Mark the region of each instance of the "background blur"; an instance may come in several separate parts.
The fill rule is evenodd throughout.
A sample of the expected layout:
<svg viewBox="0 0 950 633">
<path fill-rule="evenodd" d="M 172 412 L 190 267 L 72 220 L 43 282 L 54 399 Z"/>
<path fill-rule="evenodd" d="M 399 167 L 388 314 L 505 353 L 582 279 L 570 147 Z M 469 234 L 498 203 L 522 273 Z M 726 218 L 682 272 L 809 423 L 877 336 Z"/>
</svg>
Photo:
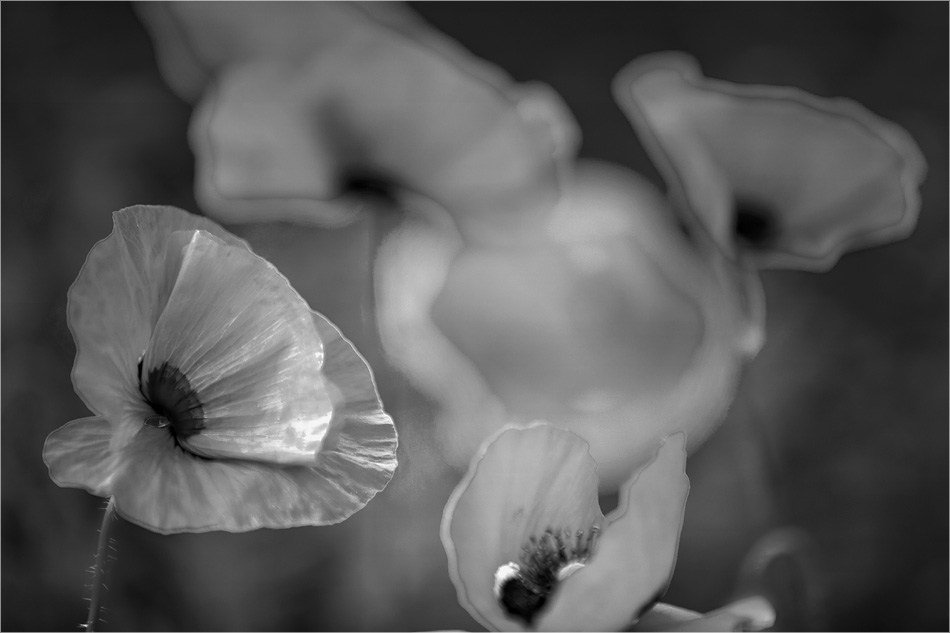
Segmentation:
<svg viewBox="0 0 950 633">
<path fill-rule="evenodd" d="M 778 629 L 948 630 L 948 96 L 947 3 L 606 3 L 423 3 L 414 6 L 437 27 L 519 79 L 546 81 L 564 96 L 584 130 L 582 155 L 621 162 L 662 184 L 608 90 L 614 73 L 639 54 L 676 48 L 697 56 L 707 76 L 739 82 L 795 85 L 822 96 L 847 96 L 911 131 L 929 162 L 919 226 L 908 241 L 846 256 L 830 274 L 766 272 L 769 343 L 749 369 L 726 425 L 688 464 L 692 485 L 676 572 L 665 601 L 700 610 L 715 609 L 754 583 L 771 594 L 780 608 Z M 191 108 L 163 86 L 148 37 L 129 4 L 2 3 L 2 629 L 6 630 L 74 630 L 85 617 L 85 589 L 104 502 L 81 491 L 57 488 L 49 479 L 40 454 L 47 433 L 87 412 L 69 382 L 75 348 L 65 320 L 66 291 L 92 245 L 111 231 L 111 212 L 134 203 L 170 204 L 197 212 L 191 191 L 193 162 L 185 137 Z M 364 510 L 339 526 L 248 533 L 160 536 L 122 521 L 116 527 L 118 554 L 109 574 L 104 630 L 478 629 L 456 600 L 438 533 L 442 507 L 458 478 L 433 452 L 425 428 L 432 408 L 384 363 L 372 323 L 371 256 L 388 219 L 331 232 L 278 225 L 236 229 L 283 271 L 313 307 L 335 321 L 369 359 L 378 377 L 384 401 L 400 427 L 400 468 L 392 484 Z M 758 576 L 742 566 L 751 547 L 797 542 L 789 557 Z"/>
</svg>

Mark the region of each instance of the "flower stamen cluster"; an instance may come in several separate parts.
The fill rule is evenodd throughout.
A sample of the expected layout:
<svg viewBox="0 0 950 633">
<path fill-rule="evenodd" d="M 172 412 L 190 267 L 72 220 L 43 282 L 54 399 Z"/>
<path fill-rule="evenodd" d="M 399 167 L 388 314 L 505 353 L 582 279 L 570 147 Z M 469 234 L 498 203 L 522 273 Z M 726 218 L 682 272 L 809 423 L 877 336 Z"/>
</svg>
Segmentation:
<svg viewBox="0 0 950 633">
<path fill-rule="evenodd" d="M 171 433 L 180 447 L 180 441 L 198 433 L 205 426 L 203 408 L 197 394 L 184 374 L 180 369 L 167 362 L 149 370 L 145 378 L 141 359 L 138 370 L 139 378 L 139 390 L 155 414 L 147 417 L 144 421 L 145 425 L 160 428 L 170 427 Z"/>
<path fill-rule="evenodd" d="M 522 549 L 518 563 L 510 562 L 500 567 L 495 574 L 494 592 L 496 598 L 507 613 L 522 620 L 530 626 L 534 618 L 544 606 L 560 582 L 584 566 L 592 554 L 600 529 L 596 524 L 587 530 L 578 530 L 572 535 L 569 530 L 556 530 L 549 528 L 539 537 L 532 535 Z"/>
</svg>

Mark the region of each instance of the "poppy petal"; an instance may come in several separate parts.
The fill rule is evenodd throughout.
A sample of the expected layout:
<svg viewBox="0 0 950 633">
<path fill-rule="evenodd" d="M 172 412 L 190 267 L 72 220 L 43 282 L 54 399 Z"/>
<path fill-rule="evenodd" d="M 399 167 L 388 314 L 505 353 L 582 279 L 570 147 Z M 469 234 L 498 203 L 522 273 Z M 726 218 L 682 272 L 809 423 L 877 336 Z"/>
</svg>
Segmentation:
<svg viewBox="0 0 950 633">
<path fill-rule="evenodd" d="M 695 358 L 704 336 L 704 317 L 696 299 L 683 291 L 659 265 L 650 252 L 630 236 L 612 236 L 560 245 L 501 252 L 496 249 L 470 248 L 453 260 L 443 289 L 432 306 L 432 321 L 481 372 L 492 391 L 513 411 L 531 418 L 548 418 L 572 412 L 611 409 L 666 392 L 679 383 Z"/>
<path fill-rule="evenodd" d="M 369 178 L 426 196 L 450 210 L 466 238 L 494 243 L 535 234 L 537 226 L 558 200 L 563 158 L 577 146 L 577 129 L 570 112 L 553 90 L 517 86 L 510 78 L 457 49 L 447 54 L 448 41 L 431 47 L 368 12 L 361 12 L 324 47 L 292 63 L 276 54 L 254 56 L 221 68 L 215 83 L 197 107 L 190 134 L 197 158 L 197 190 L 202 205 L 210 214 L 228 221 L 291 220 L 327 225 L 347 221 L 362 203 L 346 192 L 351 182 Z"/>
<path fill-rule="evenodd" d="M 845 99 L 824 99 L 790 87 L 738 85 L 704 78 L 695 60 L 682 53 L 661 53 L 636 60 L 618 75 L 614 87 L 616 96 L 667 181 L 673 195 L 728 254 L 739 250 L 759 268 L 775 267 L 827 270 L 847 251 L 901 239 L 913 230 L 919 209 L 919 187 L 927 168 L 916 142 L 902 128 L 878 117 L 856 103 Z"/>
<path fill-rule="evenodd" d="M 202 232 L 194 232 L 183 252 L 180 272 L 155 330 L 144 360 L 143 375 L 149 374 L 149 390 L 158 389 L 151 381 L 161 381 L 162 367 L 173 367 L 183 378 L 201 410 L 187 429 L 176 428 L 181 444 L 191 451 L 209 458 L 238 458 L 312 467 L 335 414 L 346 416 L 349 404 L 325 372 L 325 350 L 308 305 L 272 265 L 245 249 L 232 247 Z M 359 406 L 369 401 L 382 411 L 369 371 L 357 375 L 357 384 L 362 378 Z M 345 340 L 358 364 L 365 364 Z M 335 328 L 330 334 L 342 340 Z"/>
<path fill-rule="evenodd" d="M 480 372 L 432 322 L 431 306 L 443 287 L 450 264 L 462 247 L 462 240 L 455 234 L 450 218 L 437 216 L 443 221 L 429 222 L 416 218 L 407 218 L 388 236 L 378 250 L 374 269 L 376 293 L 377 321 L 381 340 L 390 362 L 404 373 L 420 391 L 440 405 L 435 426 L 445 458 L 456 468 L 465 468 L 486 438 L 497 432 L 505 423 L 504 407 L 491 392 Z"/>
<path fill-rule="evenodd" d="M 344 520 L 363 507 L 387 484 L 395 467 L 395 439 L 389 418 L 372 420 L 360 419 L 351 430 L 348 424 L 335 434 L 325 460 L 315 467 L 290 466 L 280 467 L 251 461 L 206 459 L 182 450 L 167 429 L 144 427 L 122 451 L 122 468 L 113 483 L 117 509 L 123 517 L 143 527 L 161 533 L 223 531 L 240 532 L 262 528 L 281 528 L 335 524 Z"/>
<path fill-rule="evenodd" d="M 146 348 L 154 326 L 167 298 L 176 266 L 166 266 L 169 236 L 176 231 L 200 229 L 213 234 L 231 244 L 246 249 L 246 244 L 209 220 L 171 207 L 135 206 L 113 213 L 113 232 L 92 248 L 80 273 L 68 292 L 68 323 L 77 347 L 77 353 L 72 375 L 75 389 L 90 409 L 116 425 L 126 418 L 129 403 L 140 400 L 137 364 Z"/>
<path fill-rule="evenodd" d="M 759 631 L 772 627 L 775 622 L 775 610 L 767 600 L 760 596 L 751 596 L 705 614 L 662 603 L 657 604 L 643 615 L 632 629 L 634 631 Z"/>
<path fill-rule="evenodd" d="M 82 488 L 97 496 L 107 497 L 112 494 L 113 477 L 116 473 L 118 464 L 115 454 L 110 451 L 111 426 L 107 420 L 97 417 L 90 417 L 75 420 L 52 432 L 46 440 L 43 451 L 43 458 L 49 469 L 51 478 L 58 486 Z"/>
<path fill-rule="evenodd" d="M 598 504 L 596 466 L 588 451 L 587 443 L 576 435 L 548 424 L 539 423 L 523 429 L 506 428 L 487 441 L 474 459 L 466 476 L 453 493 L 443 513 L 441 537 L 448 556 L 450 573 L 461 604 L 484 626 L 498 630 L 522 630 L 524 626 L 506 615 L 493 594 L 494 575 L 500 566 L 519 560 L 522 548 L 532 536 L 540 537 L 546 529 L 576 531 L 602 525 L 604 519 Z"/>
<path fill-rule="evenodd" d="M 608 518 L 609 523 L 601 535 L 594 556 L 585 567 L 563 581 L 549 610 L 540 616 L 537 630 L 620 630 L 630 624 L 639 614 L 641 609 L 664 592 L 673 570 L 689 485 L 685 470 L 685 435 L 681 433 L 667 438 L 652 461 L 632 477 L 622 490 L 619 507 Z"/>
<path fill-rule="evenodd" d="M 339 42 L 342 34 L 376 20 L 439 49 L 442 53 L 459 55 L 458 45 L 425 25 L 417 14 L 400 3 L 355 2 L 341 3 L 251 2 L 226 8 L 209 3 L 192 4 L 159 1 L 134 5 L 156 44 L 159 65 L 165 79 L 182 98 L 195 101 L 214 73 L 227 65 L 254 59 L 270 58 L 293 62 Z"/>
<path fill-rule="evenodd" d="M 549 246 L 526 245 L 514 252 L 468 246 L 438 222 L 409 218 L 387 237 L 378 253 L 376 266 L 377 312 L 381 339 L 391 361 L 439 406 L 435 430 L 446 460 L 457 467 L 465 466 L 485 439 L 505 424 L 542 419 L 580 434 L 590 443 L 603 491 L 617 491 L 636 466 L 652 458 L 655 443 L 675 430 L 688 430 L 691 448 L 699 445 L 717 427 L 735 391 L 741 364 L 761 346 L 764 317 L 760 301 L 747 310 L 738 304 L 734 266 L 720 255 L 713 263 L 694 254 L 659 193 L 627 170 L 581 160 L 562 206 L 553 214 Z M 680 354 L 665 358 L 655 341 L 672 341 Z M 614 344 L 632 330 L 643 334 L 622 345 Z M 751 273 L 744 278 L 748 288 L 762 290 Z M 635 374 L 642 383 L 639 387 L 629 380 Z M 656 305 L 644 308 L 642 297 Z M 642 368 L 657 366 L 653 374 Z"/>
</svg>

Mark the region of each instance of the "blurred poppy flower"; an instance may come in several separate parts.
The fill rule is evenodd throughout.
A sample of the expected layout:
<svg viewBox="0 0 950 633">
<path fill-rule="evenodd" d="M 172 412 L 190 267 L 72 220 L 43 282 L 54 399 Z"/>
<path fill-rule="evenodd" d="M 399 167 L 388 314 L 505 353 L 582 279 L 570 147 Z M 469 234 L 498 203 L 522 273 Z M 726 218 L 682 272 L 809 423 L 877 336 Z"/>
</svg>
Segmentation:
<svg viewBox="0 0 950 633">
<path fill-rule="evenodd" d="M 734 395 L 741 368 L 764 344 L 765 307 L 758 267 L 783 265 L 816 270 L 830 266 L 845 249 L 896 239 L 912 230 L 917 210 L 917 188 L 925 169 L 918 150 L 906 133 L 849 102 L 826 102 L 791 89 L 738 87 L 702 80 L 690 58 L 672 53 L 635 62 L 617 78 L 615 89 L 667 181 L 670 196 L 665 199 L 640 177 L 621 168 L 579 161 L 538 241 L 505 250 L 466 245 L 446 222 L 411 221 L 387 240 L 377 262 L 379 319 L 382 339 L 394 363 L 440 406 L 440 435 L 450 461 L 461 467 L 484 439 L 506 423 L 542 418 L 583 435 L 600 467 L 602 488 L 617 488 L 651 443 L 675 430 L 687 430 L 690 451 L 701 445 L 722 419 Z"/>
<path fill-rule="evenodd" d="M 460 602 L 479 623 L 493 630 L 622 630 L 646 613 L 647 622 L 680 626 L 701 616 L 665 605 L 653 608 L 658 597 L 664 592 L 672 574 L 689 484 L 685 471 L 685 437 L 679 433 L 652 447 L 652 458 L 622 486 L 618 508 L 605 518 L 598 504 L 597 467 L 583 438 L 546 423 L 535 423 L 525 428 L 506 428 L 487 441 L 448 502 L 443 515 L 442 537 Z"/>
<path fill-rule="evenodd" d="M 685 209 L 694 228 L 706 231 L 727 254 L 747 260 L 755 267 L 827 270 L 848 250 L 890 242 L 907 236 L 915 227 L 919 206 L 919 188 L 927 168 L 918 146 L 904 129 L 880 118 L 852 100 L 821 98 L 791 87 L 740 85 L 704 78 L 696 61 L 683 53 L 662 53 L 639 58 L 619 73 L 614 84 L 615 95 L 665 179 L 675 202 Z"/>
<path fill-rule="evenodd" d="M 366 190 L 391 194 L 420 194 L 450 210 L 466 239 L 496 243 L 527 239 L 557 200 L 561 159 L 572 154 L 579 140 L 574 120 L 555 92 L 540 84 L 518 85 L 498 69 L 478 59 L 423 23 L 412 11 L 398 3 L 320 3 L 248 2 L 237 5 L 171 3 L 146 4 L 139 8 L 157 43 L 160 64 L 169 83 L 185 96 L 198 101 L 189 132 L 197 163 L 196 186 L 200 205 L 210 215 L 224 222 L 283 220 L 330 225 L 348 222 L 367 204 Z"/>
<path fill-rule="evenodd" d="M 546 229 L 546 242 L 505 250 L 465 246 L 447 223 L 408 221 L 382 245 L 377 260 L 377 312 L 382 340 L 391 358 L 439 407 L 437 434 L 451 463 L 463 467 L 485 439 L 506 423 L 542 419 L 576 432 L 587 440 L 600 469 L 601 487 L 617 489 L 661 438 L 676 430 L 686 430 L 691 449 L 700 444 L 721 420 L 735 390 L 741 367 L 761 346 L 763 327 L 759 279 L 738 269 L 713 246 L 697 244 L 682 232 L 676 217 L 657 190 L 635 173 L 609 164 L 581 161 Z"/>
<path fill-rule="evenodd" d="M 246 244 L 210 221 L 170 207 L 137 206 L 114 213 L 114 232 L 94 247 L 68 295 L 68 321 L 78 349 L 72 377 L 76 390 L 95 416 L 71 422 L 49 435 L 43 453 L 53 481 L 62 486 L 83 488 L 95 495 L 114 497 L 118 512 L 130 521 L 158 532 L 225 530 L 237 532 L 264 527 L 276 528 L 337 523 L 363 507 L 391 478 L 396 465 L 396 434 L 390 418 L 384 413 L 369 367 L 349 342 L 324 316 L 312 311 L 274 267 L 250 251 Z"/>
</svg>

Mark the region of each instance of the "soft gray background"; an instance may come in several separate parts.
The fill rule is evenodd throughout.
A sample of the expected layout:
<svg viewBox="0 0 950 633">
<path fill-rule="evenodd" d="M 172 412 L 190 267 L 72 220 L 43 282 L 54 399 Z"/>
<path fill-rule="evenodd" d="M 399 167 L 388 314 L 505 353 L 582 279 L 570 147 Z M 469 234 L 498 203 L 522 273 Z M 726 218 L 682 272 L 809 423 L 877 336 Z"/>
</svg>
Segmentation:
<svg viewBox="0 0 950 633">
<path fill-rule="evenodd" d="M 414 6 L 435 25 L 521 80 L 545 80 L 563 95 L 584 129 L 583 155 L 621 162 L 660 181 L 608 91 L 614 73 L 638 54 L 675 48 L 696 55 L 708 76 L 736 81 L 795 85 L 820 95 L 849 97 L 909 129 L 930 165 L 918 230 L 908 241 L 847 256 L 830 274 L 767 273 L 769 343 L 750 369 L 725 427 L 689 464 L 692 487 L 676 574 L 666 600 L 700 610 L 715 608 L 741 591 L 740 563 L 755 541 L 788 526 L 807 540 L 791 564 L 774 568 L 764 582 L 780 608 L 779 628 L 859 630 L 946 630 L 948 626 L 948 318 L 947 3 L 642 4 L 638 3 L 427 3 Z M 196 211 L 191 192 L 192 162 L 185 135 L 190 109 L 161 83 L 146 33 L 128 4 L 2 3 L 2 629 L 73 630 L 86 614 L 82 587 L 91 561 L 103 502 L 80 491 L 59 489 L 49 481 L 40 454 L 47 433 L 86 412 L 69 381 L 74 347 L 65 322 L 65 296 L 90 247 L 111 230 L 110 212 L 134 203 L 165 203 Z M 389 218 L 332 233 L 281 226 L 244 227 L 255 248 L 282 268 L 308 300 L 352 337 L 376 369 L 385 401 L 401 426 L 401 467 L 392 485 L 363 511 L 339 527 L 162 537 L 121 521 L 117 527 L 118 552 L 105 598 L 107 630 L 384 629 L 476 628 L 455 600 L 437 531 L 442 507 L 457 478 L 430 449 L 426 433 L 428 406 L 382 361 L 370 318 L 369 262 L 374 244 Z"/>
</svg>

